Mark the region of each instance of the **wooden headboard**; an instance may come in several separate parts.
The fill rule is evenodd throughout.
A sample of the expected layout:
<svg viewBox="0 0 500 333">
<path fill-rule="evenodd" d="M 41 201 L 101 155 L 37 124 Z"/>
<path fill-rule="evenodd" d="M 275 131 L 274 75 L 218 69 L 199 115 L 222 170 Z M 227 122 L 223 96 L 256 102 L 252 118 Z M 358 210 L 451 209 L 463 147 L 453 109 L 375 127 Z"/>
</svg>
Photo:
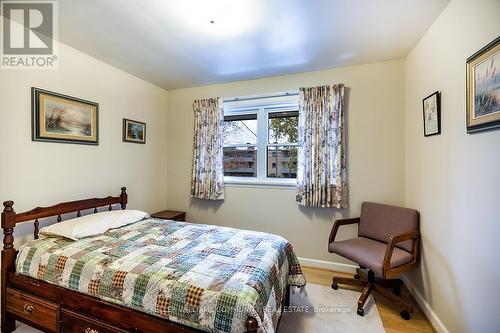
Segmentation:
<svg viewBox="0 0 500 333">
<path fill-rule="evenodd" d="M 80 217 L 82 211 L 94 208 L 94 213 L 97 213 L 97 208 L 105 206 L 108 206 L 108 210 L 112 210 L 112 205 L 120 204 L 122 209 L 125 209 L 128 201 L 128 196 L 126 192 L 126 188 L 122 186 L 120 196 L 110 196 L 103 198 L 93 198 L 61 203 L 47 207 L 37 207 L 28 211 L 20 213 L 16 213 L 13 208 L 14 201 L 4 201 L 4 209 L 1 215 L 1 224 L 4 234 L 4 249 L 12 248 L 13 238 L 12 234 L 15 226 L 18 223 L 34 220 L 34 230 L 33 234 L 35 239 L 38 239 L 39 227 L 39 219 L 56 216 L 59 223 L 62 219 L 61 215 L 76 212 L 76 217 Z"/>
</svg>

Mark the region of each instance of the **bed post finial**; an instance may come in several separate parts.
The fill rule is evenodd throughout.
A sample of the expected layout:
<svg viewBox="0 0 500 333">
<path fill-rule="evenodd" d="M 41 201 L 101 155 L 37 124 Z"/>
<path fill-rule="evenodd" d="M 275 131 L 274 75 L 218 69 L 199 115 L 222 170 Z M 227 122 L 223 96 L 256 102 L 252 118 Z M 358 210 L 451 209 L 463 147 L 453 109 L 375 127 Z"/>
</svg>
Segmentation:
<svg viewBox="0 0 500 333">
<path fill-rule="evenodd" d="M 14 202 L 12 201 L 5 201 L 4 203 L 3 201 L 4 208 L 3 212 L 13 212 L 13 208 L 12 208 L 14 204 Z"/>
<path fill-rule="evenodd" d="M 6 201 L 3 203 L 4 209 L 1 215 L 1 226 L 3 230 L 4 237 L 3 238 L 3 248 L 1 252 L 1 300 L 0 305 L 1 311 L 0 315 L 1 319 L 1 332 L 6 333 L 11 332 L 15 330 L 15 319 L 6 310 L 6 292 L 8 281 L 8 273 L 15 271 L 15 264 L 16 252 L 13 246 L 14 236 L 13 238 L 13 233 L 16 222 L 16 214 L 13 209 L 14 201 Z"/>
<path fill-rule="evenodd" d="M 4 250 L 13 249 L 13 243 L 14 239 L 13 237 L 13 233 L 15 225 L 15 213 L 13 209 L 14 201 L 6 201 L 2 204 L 4 205 L 4 209 L 1 215 L 1 226 L 3 230 L 4 235 L 3 242 L 4 246 L 3 247 Z"/>
<path fill-rule="evenodd" d="M 121 187 L 121 192 L 120 196 L 121 200 L 121 207 L 122 209 L 126 209 L 126 206 L 128 202 L 128 196 L 126 192 L 126 187 Z"/>
<path fill-rule="evenodd" d="M 248 333 L 257 333 L 258 329 L 258 323 L 256 319 L 252 317 L 248 317 L 245 323 L 246 331 Z"/>
</svg>

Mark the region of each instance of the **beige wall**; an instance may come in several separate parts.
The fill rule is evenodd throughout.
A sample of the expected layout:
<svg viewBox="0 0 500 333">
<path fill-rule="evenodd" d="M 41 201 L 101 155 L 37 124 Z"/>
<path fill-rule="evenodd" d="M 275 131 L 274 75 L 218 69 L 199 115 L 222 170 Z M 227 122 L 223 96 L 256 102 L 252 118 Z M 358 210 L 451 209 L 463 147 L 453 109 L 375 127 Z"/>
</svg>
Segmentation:
<svg viewBox="0 0 500 333">
<path fill-rule="evenodd" d="M 59 45 L 59 70 L 0 70 L 0 201 L 15 200 L 15 210 L 20 212 L 38 205 L 49 205 L 62 201 L 118 194 L 121 186 L 127 186 L 130 194 L 130 207 L 151 210 L 164 208 L 166 200 L 166 130 L 166 91 L 97 60 L 65 45 Z M 94 146 L 38 142 L 31 141 L 31 121 L 30 90 L 33 86 L 93 101 L 100 103 L 99 123 L 100 145 Z M 122 121 L 124 117 L 147 122 L 147 145 L 122 143 Z M 16 235 L 31 233 L 25 225 L 16 227 Z"/>
<path fill-rule="evenodd" d="M 168 91 L 168 163 L 167 196 L 168 207 L 188 211 L 188 220 L 270 232 L 281 235 L 290 240 L 299 256 L 319 260 L 342 262 L 346 261 L 327 252 L 327 241 L 334 219 L 343 216 L 358 215 L 361 201 L 374 200 L 396 204 L 403 204 L 403 113 L 404 97 L 402 60 L 387 62 L 254 80 Z M 193 117 L 192 104 L 194 99 L 218 96 L 223 97 L 242 96 L 296 90 L 301 86 L 311 86 L 344 82 L 347 87 L 347 135 L 350 194 L 350 208 L 345 210 L 305 208 L 298 206 L 295 201 L 295 190 L 288 189 L 227 187 L 224 201 L 219 203 L 190 199 L 190 178 L 192 151 Z M 340 237 L 349 237 L 356 233 L 355 227 L 347 227 L 340 232 Z"/>
<path fill-rule="evenodd" d="M 498 303 L 500 296 L 500 240 L 500 130 L 472 135 L 465 134 L 465 62 L 467 58 L 500 34 L 500 0 L 453 0 L 427 32 L 406 60 L 405 67 L 406 108 L 405 121 L 405 204 L 420 210 L 423 239 L 423 260 L 420 270 L 411 274 L 410 278 L 442 323 L 450 332 L 500 332 L 500 321 Z M 442 92 L 442 135 L 426 138 L 422 136 L 422 98 L 437 90 Z"/>
</svg>

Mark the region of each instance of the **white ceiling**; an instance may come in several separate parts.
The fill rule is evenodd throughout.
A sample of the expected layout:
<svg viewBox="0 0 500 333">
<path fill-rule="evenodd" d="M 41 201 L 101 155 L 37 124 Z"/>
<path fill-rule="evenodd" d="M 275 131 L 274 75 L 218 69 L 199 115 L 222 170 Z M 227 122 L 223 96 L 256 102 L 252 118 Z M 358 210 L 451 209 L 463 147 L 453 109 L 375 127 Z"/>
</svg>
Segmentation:
<svg viewBox="0 0 500 333">
<path fill-rule="evenodd" d="M 166 89 L 188 87 L 210 83 L 240 80 L 401 58 L 405 57 L 450 0 L 91 0 L 61 0 L 59 4 L 60 18 L 60 40 L 65 43 L 110 64 Z"/>
</svg>

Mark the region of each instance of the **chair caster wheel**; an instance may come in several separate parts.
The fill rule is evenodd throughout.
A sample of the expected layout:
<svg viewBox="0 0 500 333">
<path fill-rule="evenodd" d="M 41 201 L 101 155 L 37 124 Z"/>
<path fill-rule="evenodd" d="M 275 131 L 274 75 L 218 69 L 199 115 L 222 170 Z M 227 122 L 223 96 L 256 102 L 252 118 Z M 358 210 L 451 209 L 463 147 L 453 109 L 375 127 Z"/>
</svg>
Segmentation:
<svg viewBox="0 0 500 333">
<path fill-rule="evenodd" d="M 338 285 L 335 281 L 334 283 L 332 283 L 331 287 L 333 288 L 331 289 L 337 290 L 338 289 Z"/>
<path fill-rule="evenodd" d="M 401 288 L 399 287 L 394 287 L 392 290 L 393 294 L 398 295 L 402 294 L 401 293 Z"/>
<path fill-rule="evenodd" d="M 410 318 L 410 313 L 408 311 L 404 310 L 400 312 L 401 317 L 405 320 L 409 320 Z"/>
<path fill-rule="evenodd" d="M 359 309 L 358 307 L 357 312 L 357 314 L 360 316 L 364 316 L 364 309 L 363 308 Z"/>
<path fill-rule="evenodd" d="M 354 279 L 355 279 L 359 280 L 360 279 L 360 275 L 358 274 L 354 274 Z"/>
</svg>

